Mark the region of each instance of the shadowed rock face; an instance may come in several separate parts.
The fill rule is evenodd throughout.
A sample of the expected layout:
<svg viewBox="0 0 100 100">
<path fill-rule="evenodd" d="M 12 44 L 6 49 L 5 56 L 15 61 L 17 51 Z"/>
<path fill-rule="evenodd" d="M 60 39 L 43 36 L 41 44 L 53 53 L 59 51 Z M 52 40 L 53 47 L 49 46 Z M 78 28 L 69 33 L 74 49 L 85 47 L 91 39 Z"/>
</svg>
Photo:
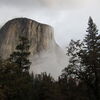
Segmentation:
<svg viewBox="0 0 100 100">
<path fill-rule="evenodd" d="M 0 53 L 1 57 L 5 58 L 9 56 L 15 49 L 15 48 L 18 43 L 18 39 L 19 35 L 26 36 L 27 36 L 30 41 L 31 45 L 30 50 L 32 55 L 36 54 L 42 51 L 43 50 L 47 50 L 47 49 L 52 47 L 54 43 L 53 34 L 53 28 L 50 26 L 43 24 L 41 24 L 37 22 L 30 19 L 24 18 L 17 18 L 9 21 L 1 28 L 0 33 Z"/>
</svg>

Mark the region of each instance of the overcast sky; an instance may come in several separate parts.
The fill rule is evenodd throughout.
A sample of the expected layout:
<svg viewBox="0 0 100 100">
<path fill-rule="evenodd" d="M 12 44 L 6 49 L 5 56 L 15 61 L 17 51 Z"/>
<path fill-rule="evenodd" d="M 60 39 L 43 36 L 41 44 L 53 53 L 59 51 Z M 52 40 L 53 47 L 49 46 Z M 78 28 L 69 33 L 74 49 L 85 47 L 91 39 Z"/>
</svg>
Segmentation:
<svg viewBox="0 0 100 100">
<path fill-rule="evenodd" d="M 55 33 L 54 33 L 56 41 L 59 45 L 63 47 L 68 44 L 68 43 L 72 38 L 75 39 L 82 39 L 82 38 L 86 33 L 85 31 L 87 27 L 87 24 L 89 16 L 91 16 L 98 27 L 99 30 L 100 28 L 100 12 L 99 14 L 100 8 L 100 0 L 0 0 L 0 25 L 2 26 L 4 23 L 13 18 L 20 17 L 27 17 L 32 19 L 43 23 L 48 24 L 54 27 Z"/>
</svg>

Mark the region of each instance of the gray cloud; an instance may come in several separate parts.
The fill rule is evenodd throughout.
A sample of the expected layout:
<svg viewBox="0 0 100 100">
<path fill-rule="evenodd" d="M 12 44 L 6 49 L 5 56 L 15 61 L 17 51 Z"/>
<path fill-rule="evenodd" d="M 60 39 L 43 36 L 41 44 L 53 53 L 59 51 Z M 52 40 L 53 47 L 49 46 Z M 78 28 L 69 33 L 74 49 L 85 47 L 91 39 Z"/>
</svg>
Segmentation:
<svg viewBox="0 0 100 100">
<path fill-rule="evenodd" d="M 100 29 L 100 15 L 98 12 L 100 9 L 100 1 L 98 0 L 0 0 L 0 26 L 7 22 L 9 20 L 13 18 L 20 17 L 27 17 L 40 22 L 48 24 L 54 27 L 55 33 L 54 32 L 55 38 L 57 43 L 64 48 L 68 43 L 69 43 L 70 39 L 82 39 L 85 34 L 86 34 L 85 29 L 86 31 L 88 18 L 90 16 L 92 16 L 94 21 L 98 27 L 99 31 Z M 47 67 L 43 65 L 44 70 L 50 72 L 48 71 L 53 71 L 57 69 L 55 68 L 59 68 L 58 66 L 54 68 L 53 67 L 48 69 Z M 55 64 L 55 58 L 54 60 L 53 60 Z M 50 53 L 51 58 L 52 56 L 54 58 Z M 59 54 L 58 52 L 57 56 Z M 50 59 L 48 60 L 49 62 L 50 60 Z M 49 64 L 48 61 L 47 63 Z M 41 70 L 42 66 L 40 69 Z M 38 67 L 37 65 L 36 67 Z"/>
<path fill-rule="evenodd" d="M 100 2 L 99 0 L 0 0 L 0 22 L 4 24 L 7 21 L 13 18 L 18 17 L 27 17 L 38 21 L 44 23 L 49 24 L 53 26 L 55 30 L 55 37 L 57 42 L 62 46 L 66 44 L 71 38 L 73 38 L 78 39 L 83 37 L 81 36 L 84 36 L 87 23 L 88 17 L 91 15 L 95 21 L 98 27 L 99 25 L 100 27 L 100 21 L 99 23 L 100 14 L 96 11 L 100 10 L 100 7 L 98 2 Z"/>
<path fill-rule="evenodd" d="M 0 5 L 12 6 L 19 7 L 28 7 L 26 8 L 31 7 L 40 7 L 55 8 L 70 8 L 77 7 L 84 4 L 87 0 L 0 0 Z"/>
<path fill-rule="evenodd" d="M 39 7 L 40 3 L 38 0 L 1 0 L 3 1 L 0 0 L 0 5 L 3 6 L 9 6 L 7 7 L 11 6 L 15 8 L 23 8 L 23 7 L 28 9 L 29 7 L 29 9 L 33 7 L 33 8 L 38 7 Z"/>
</svg>

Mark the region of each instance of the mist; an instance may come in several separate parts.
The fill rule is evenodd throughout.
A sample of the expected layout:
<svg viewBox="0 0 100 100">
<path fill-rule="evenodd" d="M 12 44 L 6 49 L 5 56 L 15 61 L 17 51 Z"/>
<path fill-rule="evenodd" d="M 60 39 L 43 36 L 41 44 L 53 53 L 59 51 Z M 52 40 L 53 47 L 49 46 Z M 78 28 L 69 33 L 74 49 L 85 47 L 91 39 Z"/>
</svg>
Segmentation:
<svg viewBox="0 0 100 100">
<path fill-rule="evenodd" d="M 33 56 L 32 55 L 30 59 L 32 63 L 32 64 L 30 68 L 30 73 L 34 72 L 32 73 L 37 74 L 41 74 L 42 72 L 46 72 L 46 73 L 51 75 L 51 77 L 52 75 L 54 79 L 58 79 L 58 78 L 61 74 L 63 69 L 66 67 L 67 67 L 68 63 L 68 57 L 66 56 L 66 52 L 64 52 L 64 50 L 60 48 L 60 47 L 55 44 L 57 43 L 54 43 L 54 47 L 50 48 L 46 51 L 43 51 L 39 54 L 37 54 Z"/>
</svg>

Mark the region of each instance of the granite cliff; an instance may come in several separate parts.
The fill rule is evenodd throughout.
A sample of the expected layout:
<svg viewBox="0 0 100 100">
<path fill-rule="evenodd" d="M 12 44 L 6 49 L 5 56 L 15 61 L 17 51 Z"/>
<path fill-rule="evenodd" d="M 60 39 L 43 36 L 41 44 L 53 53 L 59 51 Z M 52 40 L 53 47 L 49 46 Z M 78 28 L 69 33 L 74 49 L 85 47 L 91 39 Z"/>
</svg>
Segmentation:
<svg viewBox="0 0 100 100">
<path fill-rule="evenodd" d="M 6 58 L 14 51 L 16 46 L 18 43 L 19 35 L 26 36 L 27 36 L 31 44 L 30 50 L 31 54 L 30 59 L 32 61 L 32 65 L 30 69 L 31 73 L 33 71 L 35 73 L 40 73 L 45 71 L 52 74 L 55 77 L 60 74 L 61 71 L 64 66 L 65 68 L 64 62 L 65 56 L 63 51 L 56 43 L 54 39 L 54 32 L 52 27 L 48 25 L 39 23 L 33 20 L 25 18 L 18 18 L 8 21 L 0 30 L 0 55 L 2 58 Z"/>
<path fill-rule="evenodd" d="M 24 18 L 17 18 L 9 21 L 1 28 L 0 33 L 0 53 L 1 57 L 5 58 L 9 56 L 15 48 L 18 43 L 18 39 L 19 35 L 26 36 L 27 36 L 30 41 L 31 45 L 30 50 L 32 55 L 33 55 L 42 51 L 43 50 L 47 50 L 47 49 L 52 47 L 54 42 L 53 35 L 53 28 L 50 26 L 43 24 L 41 24 L 37 22 L 30 19 Z"/>
</svg>

